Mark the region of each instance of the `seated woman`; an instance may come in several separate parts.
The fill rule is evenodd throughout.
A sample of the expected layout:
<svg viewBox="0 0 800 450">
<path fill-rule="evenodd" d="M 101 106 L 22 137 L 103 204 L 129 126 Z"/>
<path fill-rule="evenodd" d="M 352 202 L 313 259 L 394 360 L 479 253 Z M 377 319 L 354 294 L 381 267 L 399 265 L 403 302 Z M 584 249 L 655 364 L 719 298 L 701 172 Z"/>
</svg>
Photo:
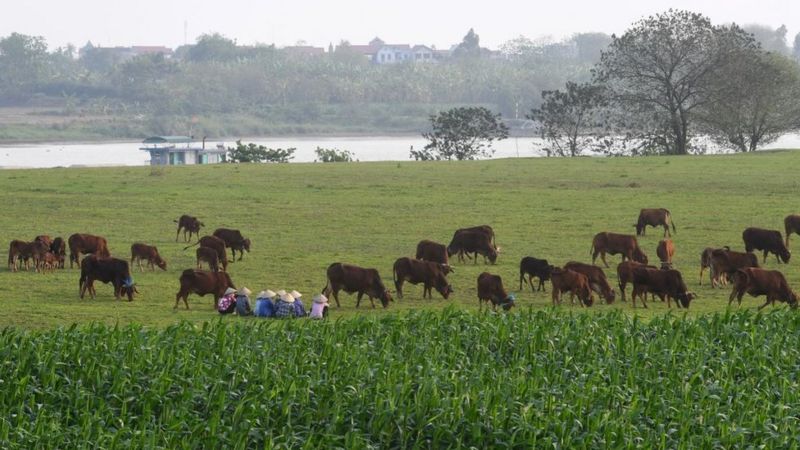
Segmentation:
<svg viewBox="0 0 800 450">
<path fill-rule="evenodd" d="M 304 306 L 301 299 L 302 294 L 295 290 L 292 290 L 291 294 L 295 300 L 294 304 L 296 317 L 306 317 L 306 312 Z"/>
<path fill-rule="evenodd" d="M 294 304 L 295 300 L 292 295 L 284 292 L 276 303 L 275 308 L 275 317 L 281 318 L 292 317 L 296 316 Z"/>
<path fill-rule="evenodd" d="M 276 296 L 275 292 L 268 289 L 259 293 L 256 299 L 255 310 L 255 317 L 263 317 L 265 318 L 274 317 L 274 309 L 275 307 L 272 301 L 272 299 Z"/>
<path fill-rule="evenodd" d="M 327 317 L 329 308 L 328 301 L 327 297 L 321 294 L 318 294 L 313 297 L 310 314 L 310 318 L 315 319 L 322 319 Z"/>
<path fill-rule="evenodd" d="M 252 292 L 246 287 L 242 287 L 237 293 L 236 298 L 236 307 L 235 307 L 237 315 L 242 316 L 247 316 L 252 314 L 249 296 Z"/>
<path fill-rule="evenodd" d="M 236 305 L 236 290 L 232 288 L 228 288 L 223 295 L 218 301 L 217 305 L 217 309 L 220 314 L 229 314 L 235 311 Z"/>
</svg>

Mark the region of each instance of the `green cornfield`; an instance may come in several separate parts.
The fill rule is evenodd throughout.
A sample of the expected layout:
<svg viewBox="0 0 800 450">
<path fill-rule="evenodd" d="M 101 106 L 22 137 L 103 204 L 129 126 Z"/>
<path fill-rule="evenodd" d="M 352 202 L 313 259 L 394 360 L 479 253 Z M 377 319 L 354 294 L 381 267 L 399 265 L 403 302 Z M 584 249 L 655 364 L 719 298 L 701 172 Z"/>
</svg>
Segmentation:
<svg viewBox="0 0 800 450">
<path fill-rule="evenodd" d="M 595 314 L 528 308 L 511 314 L 477 313 L 452 308 L 317 322 L 304 320 L 181 323 L 158 329 L 139 326 L 76 325 L 39 332 L 7 327 L 0 332 L 0 448 L 649 448 L 798 448 L 800 409 L 800 315 L 781 307 L 761 315 L 744 309 L 691 318 L 668 314 L 645 320 L 616 310 Z"/>
</svg>

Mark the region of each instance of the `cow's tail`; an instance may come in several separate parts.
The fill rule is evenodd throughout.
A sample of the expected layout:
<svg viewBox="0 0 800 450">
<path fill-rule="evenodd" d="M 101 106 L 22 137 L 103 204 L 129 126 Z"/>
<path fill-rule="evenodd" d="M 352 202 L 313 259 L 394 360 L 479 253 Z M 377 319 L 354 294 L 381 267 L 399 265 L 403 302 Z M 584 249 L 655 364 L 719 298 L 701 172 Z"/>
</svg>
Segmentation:
<svg viewBox="0 0 800 450">
<path fill-rule="evenodd" d="M 594 254 L 595 246 L 595 244 L 594 239 L 593 241 L 590 248 L 589 254 L 592 255 Z"/>
<path fill-rule="evenodd" d="M 676 235 L 676 227 L 673 219 L 670 212 L 668 210 L 667 212 L 667 216 L 671 225 L 674 234 L 675 233 Z"/>
<path fill-rule="evenodd" d="M 184 250 L 186 250 L 192 247 L 194 247 L 200 244 L 200 242 L 199 240 L 193 244 L 191 244 L 185 247 Z"/>
<path fill-rule="evenodd" d="M 174 223 L 179 223 L 179 221 L 177 220 L 173 220 Z"/>
</svg>

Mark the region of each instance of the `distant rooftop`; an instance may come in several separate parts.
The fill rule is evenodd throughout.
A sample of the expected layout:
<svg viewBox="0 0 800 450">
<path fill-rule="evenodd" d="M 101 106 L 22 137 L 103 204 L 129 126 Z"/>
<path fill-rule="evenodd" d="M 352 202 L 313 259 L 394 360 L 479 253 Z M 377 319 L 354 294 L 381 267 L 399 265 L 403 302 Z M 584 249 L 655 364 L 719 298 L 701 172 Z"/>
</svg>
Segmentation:
<svg viewBox="0 0 800 450">
<path fill-rule="evenodd" d="M 149 137 L 142 141 L 143 144 L 161 144 L 168 143 L 172 144 L 183 143 L 189 143 L 193 141 L 192 137 L 186 136 L 153 136 Z"/>
</svg>

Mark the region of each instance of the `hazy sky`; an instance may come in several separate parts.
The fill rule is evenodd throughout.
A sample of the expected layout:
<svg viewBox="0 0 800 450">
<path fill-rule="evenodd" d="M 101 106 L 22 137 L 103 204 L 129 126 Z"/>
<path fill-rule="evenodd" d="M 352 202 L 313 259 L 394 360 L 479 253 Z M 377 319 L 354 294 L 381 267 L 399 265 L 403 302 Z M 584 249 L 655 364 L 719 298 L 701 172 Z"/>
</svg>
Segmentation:
<svg viewBox="0 0 800 450">
<path fill-rule="evenodd" d="M 800 29 L 800 0 L 693 0 L 614 0 L 596 1 L 557 0 L 551 1 L 517 0 L 461 1 L 405 0 L 389 2 L 376 0 L 298 0 L 292 1 L 242 0 L 4 0 L 0 12 L 0 37 L 15 32 L 45 36 L 51 48 L 70 43 L 81 46 L 90 40 L 96 45 L 163 45 L 174 47 L 184 43 L 184 23 L 188 24 L 186 37 L 191 44 L 202 33 L 216 31 L 236 40 L 241 44 L 274 43 L 279 46 L 292 45 L 301 39 L 312 45 L 323 46 L 345 39 L 354 44 L 365 43 L 377 35 L 388 43 L 428 44 L 443 48 L 460 41 L 467 30 L 472 26 L 480 36 L 482 45 L 493 48 L 521 34 L 532 38 L 549 35 L 559 38 L 578 32 L 597 31 L 620 34 L 637 19 L 671 8 L 688 9 L 706 14 L 714 23 L 765 24 L 774 28 L 784 24 L 789 28 L 789 46 Z"/>
</svg>

